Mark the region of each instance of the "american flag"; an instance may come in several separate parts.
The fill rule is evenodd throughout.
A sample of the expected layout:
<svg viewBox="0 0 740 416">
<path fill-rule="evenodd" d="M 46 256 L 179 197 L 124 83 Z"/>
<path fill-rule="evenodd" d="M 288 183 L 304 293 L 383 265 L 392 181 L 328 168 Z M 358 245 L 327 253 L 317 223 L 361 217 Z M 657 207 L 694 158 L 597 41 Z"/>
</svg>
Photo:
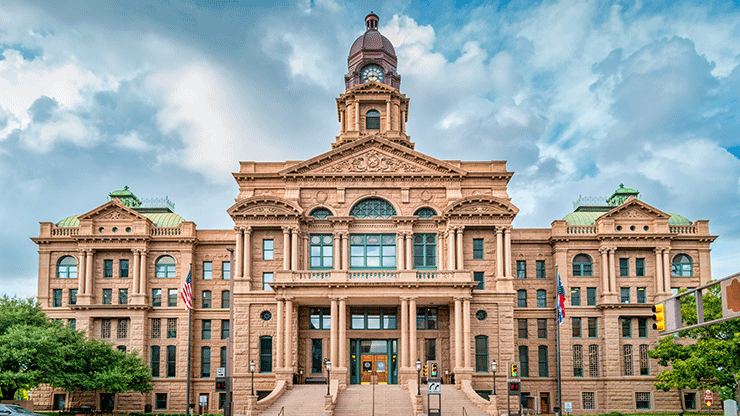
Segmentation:
<svg viewBox="0 0 740 416">
<path fill-rule="evenodd" d="M 190 310 L 192 307 L 192 289 L 191 282 L 192 282 L 191 278 L 192 264 L 188 273 L 187 278 L 181 290 L 181 296 L 185 304 L 187 310 Z"/>
<path fill-rule="evenodd" d="M 565 293 L 564 288 L 562 284 L 560 276 L 558 271 L 557 276 L 557 304 L 558 322 L 560 325 L 563 321 L 565 316 L 564 308 L 565 304 Z"/>
</svg>

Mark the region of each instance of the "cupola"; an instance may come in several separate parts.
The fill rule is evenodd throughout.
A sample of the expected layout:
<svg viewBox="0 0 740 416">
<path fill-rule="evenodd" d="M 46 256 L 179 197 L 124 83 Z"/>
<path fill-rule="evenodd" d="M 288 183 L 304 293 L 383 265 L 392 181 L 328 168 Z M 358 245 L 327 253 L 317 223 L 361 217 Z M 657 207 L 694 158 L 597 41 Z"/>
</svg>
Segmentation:
<svg viewBox="0 0 740 416">
<path fill-rule="evenodd" d="M 394 47 L 390 41 L 378 31 L 379 17 L 372 12 L 365 17 L 366 32 L 357 38 L 351 47 L 348 58 L 348 73 L 345 77 L 346 90 L 366 82 L 373 81 L 392 86 L 392 88 L 400 89 L 400 77 L 397 73 L 397 59 Z"/>
</svg>

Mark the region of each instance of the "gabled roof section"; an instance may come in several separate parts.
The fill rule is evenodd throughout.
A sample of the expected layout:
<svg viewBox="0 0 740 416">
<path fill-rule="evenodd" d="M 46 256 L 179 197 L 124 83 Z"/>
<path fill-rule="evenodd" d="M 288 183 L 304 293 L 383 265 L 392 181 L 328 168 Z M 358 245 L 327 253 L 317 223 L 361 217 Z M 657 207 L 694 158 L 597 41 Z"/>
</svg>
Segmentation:
<svg viewBox="0 0 740 416">
<path fill-rule="evenodd" d="M 126 206 L 118 199 L 115 198 L 110 201 L 88 212 L 78 216 L 78 220 L 138 220 L 151 221 L 147 217 Z"/>
<path fill-rule="evenodd" d="M 614 218 L 638 218 L 651 219 L 658 218 L 668 220 L 670 215 L 632 196 L 630 196 L 624 203 L 599 217 L 599 219 Z"/>
<path fill-rule="evenodd" d="M 267 195 L 261 195 L 244 199 L 239 201 L 230 207 L 226 212 L 234 219 L 244 219 L 250 217 L 300 217 L 303 213 L 303 209 L 297 204 L 289 200 L 283 198 Z"/>
<path fill-rule="evenodd" d="M 473 195 L 458 199 L 449 204 L 442 212 L 442 217 L 459 216 L 481 216 L 514 217 L 520 210 L 508 200 L 488 195 Z"/>
<path fill-rule="evenodd" d="M 391 176 L 401 174 L 405 175 L 459 177 L 465 176 L 467 172 L 449 163 L 428 156 L 391 141 L 378 134 L 373 134 L 351 142 L 278 172 L 279 175 L 288 177 L 307 176 L 337 176 L 366 175 Z"/>
</svg>

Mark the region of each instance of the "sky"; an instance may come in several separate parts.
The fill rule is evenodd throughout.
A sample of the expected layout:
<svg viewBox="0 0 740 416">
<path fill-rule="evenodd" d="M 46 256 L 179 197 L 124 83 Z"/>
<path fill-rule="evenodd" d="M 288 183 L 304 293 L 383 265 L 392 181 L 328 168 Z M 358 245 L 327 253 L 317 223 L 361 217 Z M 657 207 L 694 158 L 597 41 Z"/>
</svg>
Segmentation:
<svg viewBox="0 0 740 416">
<path fill-rule="evenodd" d="M 445 160 L 507 160 L 507 168 L 515 173 L 507 189 L 519 211 L 515 228 L 545 228 L 571 211 L 579 195 L 607 197 L 622 183 L 641 192 L 642 200 L 666 212 L 710 221 L 710 233 L 720 236 L 712 245 L 712 277 L 719 278 L 740 271 L 740 7 L 730 1 L 443 1 L 421 0 L 367 1 L 305 0 L 289 1 L 169 0 L 133 1 L 98 0 L 66 2 L 24 0 L 0 3 L 0 216 L 0 295 L 36 296 L 38 265 L 37 247 L 29 238 L 39 235 L 39 222 L 56 222 L 71 215 L 84 213 L 106 202 L 108 193 L 127 186 L 140 198 L 169 197 L 178 213 L 202 229 L 228 229 L 234 226 L 226 212 L 239 190 L 232 176 L 241 160 L 268 161 L 304 160 L 329 150 L 339 131 L 335 99 L 343 92 L 348 52 L 353 41 L 364 32 L 364 16 L 372 11 L 380 16 L 379 30 L 396 46 L 402 93 L 411 99 L 407 130 L 418 151 Z"/>
</svg>

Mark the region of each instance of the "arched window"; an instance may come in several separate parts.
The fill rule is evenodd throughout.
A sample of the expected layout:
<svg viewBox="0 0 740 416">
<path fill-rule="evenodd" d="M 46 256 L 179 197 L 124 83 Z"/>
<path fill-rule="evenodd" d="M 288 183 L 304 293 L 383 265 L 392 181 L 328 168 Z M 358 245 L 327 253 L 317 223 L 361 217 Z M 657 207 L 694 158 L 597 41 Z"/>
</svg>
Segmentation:
<svg viewBox="0 0 740 416">
<path fill-rule="evenodd" d="M 175 278 L 175 262 L 174 258 L 168 255 L 159 257 L 156 261 L 155 266 L 155 278 Z"/>
<path fill-rule="evenodd" d="M 415 211 L 414 216 L 418 216 L 420 218 L 424 219 L 431 218 L 437 214 L 435 210 L 431 208 L 427 207 L 422 207 L 424 208 L 420 208 Z"/>
<path fill-rule="evenodd" d="M 579 254 L 574 257 L 573 262 L 573 276 L 593 276 L 592 268 L 593 269 L 592 259 L 588 255 L 584 254 Z"/>
<path fill-rule="evenodd" d="M 678 254 L 673 258 L 672 265 L 672 276 L 677 277 L 687 277 L 692 276 L 692 258 L 685 254 Z"/>
<path fill-rule="evenodd" d="M 68 278 L 72 279 L 77 278 L 77 262 L 75 258 L 71 256 L 65 256 L 60 258 L 57 264 L 57 278 Z"/>
<path fill-rule="evenodd" d="M 380 130 L 380 113 L 376 110 L 369 110 L 366 114 L 366 130 Z"/>
<path fill-rule="evenodd" d="M 317 208 L 312 211 L 309 215 L 315 218 L 316 219 L 325 219 L 325 218 L 333 216 L 333 213 L 329 210 L 325 208 Z"/>
<path fill-rule="evenodd" d="M 350 216 L 354 216 L 356 218 L 371 218 L 375 219 L 382 218 L 388 218 L 397 215 L 395 210 L 389 202 L 379 198 L 368 198 L 356 204 L 350 211 Z"/>
<path fill-rule="evenodd" d="M 476 372 L 488 372 L 488 337 L 483 335 L 479 335 L 475 337 L 475 362 Z"/>
</svg>

